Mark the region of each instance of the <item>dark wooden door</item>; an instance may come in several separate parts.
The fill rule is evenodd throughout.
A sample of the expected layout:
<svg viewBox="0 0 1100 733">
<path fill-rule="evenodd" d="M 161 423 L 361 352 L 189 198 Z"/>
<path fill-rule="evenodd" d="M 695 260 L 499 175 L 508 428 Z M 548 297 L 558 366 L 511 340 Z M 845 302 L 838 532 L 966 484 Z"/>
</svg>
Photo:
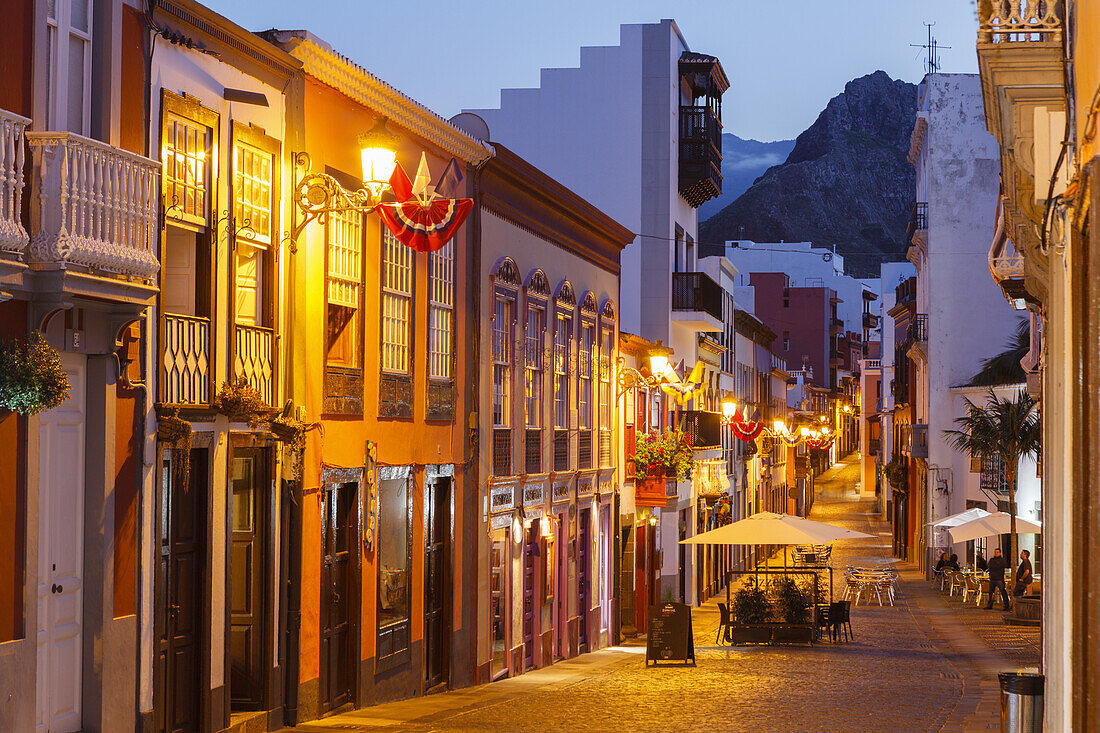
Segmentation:
<svg viewBox="0 0 1100 733">
<path fill-rule="evenodd" d="M 535 615 L 536 611 L 535 596 L 535 549 L 536 539 L 534 529 L 529 527 L 524 533 L 523 558 L 523 591 L 522 628 L 524 647 L 524 669 L 530 669 L 533 665 L 535 641 Z"/>
<path fill-rule="evenodd" d="M 354 665 L 359 655 L 353 653 L 354 566 L 353 553 L 358 545 L 358 483 L 327 484 L 321 494 L 321 525 L 322 559 L 320 592 L 321 666 L 321 703 L 324 711 L 330 711 L 353 701 Z"/>
<path fill-rule="evenodd" d="M 581 653 L 588 651 L 588 632 L 587 625 L 589 605 L 589 573 L 590 555 L 589 550 L 591 509 L 582 509 L 579 514 L 577 541 L 578 545 L 577 550 L 578 611 L 579 617 L 579 649 Z"/>
<path fill-rule="evenodd" d="M 158 501 L 160 553 L 156 605 L 158 634 L 155 703 L 157 730 L 172 733 L 198 731 L 201 726 L 201 655 L 206 530 L 207 452 L 203 448 L 191 451 L 189 481 L 184 484 L 178 460 L 172 458 L 171 451 L 164 451 Z"/>
<path fill-rule="evenodd" d="M 449 565 L 447 555 L 448 540 L 450 531 L 450 508 L 451 478 L 439 477 L 425 484 L 425 620 L 424 637 L 426 646 L 425 669 L 425 687 L 429 688 L 444 682 L 447 662 L 446 634 L 446 576 Z"/>
<path fill-rule="evenodd" d="M 231 466 L 230 528 L 231 532 L 230 583 L 230 700 L 231 710 L 257 710 L 263 707 L 264 673 L 263 655 L 264 641 L 264 597 L 266 505 L 266 452 L 262 449 L 233 447 Z"/>
</svg>

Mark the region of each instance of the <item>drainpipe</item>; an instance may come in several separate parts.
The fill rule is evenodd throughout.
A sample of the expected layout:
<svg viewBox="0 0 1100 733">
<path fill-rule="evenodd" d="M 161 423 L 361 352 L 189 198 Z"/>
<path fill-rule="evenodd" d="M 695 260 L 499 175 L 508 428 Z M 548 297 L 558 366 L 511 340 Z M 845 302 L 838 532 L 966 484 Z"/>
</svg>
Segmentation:
<svg viewBox="0 0 1100 733">
<path fill-rule="evenodd" d="M 302 541 L 301 482 L 284 480 L 284 497 L 288 497 L 284 504 L 287 520 L 287 541 L 286 620 L 286 665 L 284 703 L 284 724 L 295 726 L 298 722 L 298 706 L 301 611 L 301 549 Z"/>
</svg>

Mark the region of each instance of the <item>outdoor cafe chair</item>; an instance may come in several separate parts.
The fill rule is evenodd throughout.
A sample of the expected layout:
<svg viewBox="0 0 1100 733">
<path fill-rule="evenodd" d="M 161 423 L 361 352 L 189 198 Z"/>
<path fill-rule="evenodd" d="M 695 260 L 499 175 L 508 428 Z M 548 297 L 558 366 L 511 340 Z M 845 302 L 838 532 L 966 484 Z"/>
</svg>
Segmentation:
<svg viewBox="0 0 1100 733">
<path fill-rule="evenodd" d="M 966 574 L 963 579 L 964 585 L 962 595 L 962 600 L 964 604 L 968 601 L 968 599 L 971 594 L 978 595 L 980 592 L 980 587 L 978 579 L 971 574 Z"/>
<path fill-rule="evenodd" d="M 850 613 L 851 603 L 846 600 L 842 600 L 830 604 L 829 611 L 829 618 L 832 628 L 832 634 L 834 639 L 839 641 L 840 632 L 844 632 L 845 641 L 848 641 L 849 637 L 854 638 L 850 621 Z"/>
<path fill-rule="evenodd" d="M 989 594 L 989 582 L 988 578 L 978 579 L 978 587 L 976 599 L 976 606 L 981 606 L 983 597 Z"/>
<path fill-rule="evenodd" d="M 814 618 L 815 634 L 820 638 L 822 630 L 829 630 L 831 640 L 835 637 L 835 631 L 832 619 L 832 613 L 834 604 L 819 604 L 815 605 L 814 610 L 815 614 Z"/>
<path fill-rule="evenodd" d="M 951 571 L 950 575 L 951 577 L 950 583 L 951 583 L 949 594 L 950 598 L 954 596 L 957 589 L 961 593 L 963 589 L 963 576 L 961 572 L 955 571 Z"/>
<path fill-rule="evenodd" d="M 730 631 L 731 621 L 729 609 L 725 603 L 720 602 L 717 604 L 720 615 L 720 619 L 715 643 L 718 644 L 722 642 L 731 643 Z"/>
</svg>

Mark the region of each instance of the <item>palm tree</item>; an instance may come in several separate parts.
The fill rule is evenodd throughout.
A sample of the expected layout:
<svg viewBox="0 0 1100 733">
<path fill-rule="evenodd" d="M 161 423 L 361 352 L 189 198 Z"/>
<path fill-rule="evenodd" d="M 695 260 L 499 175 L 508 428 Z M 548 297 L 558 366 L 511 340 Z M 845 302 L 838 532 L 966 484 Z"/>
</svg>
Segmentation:
<svg viewBox="0 0 1100 733">
<path fill-rule="evenodd" d="M 1041 432 L 1039 418 L 1034 414 L 1035 402 L 1026 391 L 1019 390 L 1013 399 L 998 397 L 991 387 L 988 393 L 988 400 L 984 407 L 977 406 L 968 398 L 964 398 L 969 409 L 966 416 L 954 419 L 958 429 L 943 431 L 955 450 L 982 458 L 999 458 L 1004 471 L 1004 478 L 1009 490 L 1010 508 L 1011 556 L 1010 567 L 1014 567 L 1017 556 L 1016 504 L 1017 472 L 1020 458 L 1025 455 L 1037 455 L 1040 449 Z"/>
</svg>

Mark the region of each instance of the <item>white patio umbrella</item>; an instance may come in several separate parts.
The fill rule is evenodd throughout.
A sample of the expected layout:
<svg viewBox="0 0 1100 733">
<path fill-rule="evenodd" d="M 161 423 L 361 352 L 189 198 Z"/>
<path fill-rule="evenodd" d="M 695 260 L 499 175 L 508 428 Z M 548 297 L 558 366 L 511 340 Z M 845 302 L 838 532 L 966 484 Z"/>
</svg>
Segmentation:
<svg viewBox="0 0 1100 733">
<path fill-rule="evenodd" d="M 961 525 L 972 520 L 990 516 L 992 514 L 984 509 L 975 507 L 938 520 L 929 524 L 934 527 L 940 527 L 947 528 Z"/>
<path fill-rule="evenodd" d="M 947 528 L 953 542 L 960 542 L 1009 533 L 1011 529 L 1011 515 L 1004 512 L 999 512 L 971 520 L 963 524 Z M 1016 520 L 1016 528 L 1018 533 L 1039 533 L 1042 526 L 1038 523 L 1023 519 L 1017 515 Z"/>
<path fill-rule="evenodd" d="M 767 545 L 784 545 L 784 572 L 786 572 L 787 559 L 786 546 L 794 544 L 825 544 L 839 539 L 872 538 L 872 535 L 811 520 L 802 517 L 768 512 L 760 512 L 742 520 L 681 540 L 681 544 Z M 729 599 L 730 587 L 727 583 L 727 603 Z M 831 576 L 830 572 L 830 597 L 831 593 Z"/>
<path fill-rule="evenodd" d="M 680 544 L 703 544 L 758 545 L 825 544 L 839 539 L 868 538 L 872 535 L 791 515 L 768 512 L 760 512 L 742 520 L 681 540 Z"/>
</svg>

